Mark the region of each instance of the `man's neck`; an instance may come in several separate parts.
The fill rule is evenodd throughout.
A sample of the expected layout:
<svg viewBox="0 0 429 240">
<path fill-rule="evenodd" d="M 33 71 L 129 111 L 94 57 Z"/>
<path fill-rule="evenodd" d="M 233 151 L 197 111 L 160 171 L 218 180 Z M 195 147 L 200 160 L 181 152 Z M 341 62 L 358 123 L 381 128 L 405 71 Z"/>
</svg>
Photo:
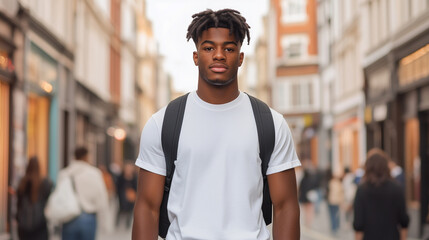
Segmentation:
<svg viewBox="0 0 429 240">
<path fill-rule="evenodd" d="M 238 87 L 236 83 L 236 81 L 227 86 L 223 86 L 219 87 L 211 86 L 205 83 L 206 82 L 199 81 L 198 86 L 197 93 L 200 98 L 204 101 L 211 104 L 224 104 L 232 101 L 238 97 L 240 92 L 239 93 Z"/>
</svg>

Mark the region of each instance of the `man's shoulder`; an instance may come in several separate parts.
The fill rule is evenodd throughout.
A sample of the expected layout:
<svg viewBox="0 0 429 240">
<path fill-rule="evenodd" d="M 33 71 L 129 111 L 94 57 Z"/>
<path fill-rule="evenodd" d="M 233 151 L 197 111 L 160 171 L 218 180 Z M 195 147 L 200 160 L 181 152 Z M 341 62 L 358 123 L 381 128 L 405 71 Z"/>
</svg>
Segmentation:
<svg viewBox="0 0 429 240">
<path fill-rule="evenodd" d="M 154 124 L 154 123 L 160 127 L 162 126 L 162 124 L 164 117 L 167 106 L 165 106 L 161 108 L 156 112 L 154 113 L 146 123 L 146 125 L 150 124 Z"/>
<path fill-rule="evenodd" d="M 158 127 L 162 127 L 162 124 L 164 119 L 165 113 L 167 108 L 170 103 L 178 98 L 183 97 L 188 94 L 185 94 L 171 100 L 170 101 L 169 103 L 158 110 L 158 111 L 154 113 L 146 124 L 151 123 L 152 120 L 152 124 L 155 123 Z M 189 93 L 192 94 L 192 92 Z"/>
<path fill-rule="evenodd" d="M 276 110 L 271 107 L 270 106 L 271 113 L 273 117 L 273 119 L 285 120 L 284 119 L 283 114 L 280 113 Z"/>
</svg>

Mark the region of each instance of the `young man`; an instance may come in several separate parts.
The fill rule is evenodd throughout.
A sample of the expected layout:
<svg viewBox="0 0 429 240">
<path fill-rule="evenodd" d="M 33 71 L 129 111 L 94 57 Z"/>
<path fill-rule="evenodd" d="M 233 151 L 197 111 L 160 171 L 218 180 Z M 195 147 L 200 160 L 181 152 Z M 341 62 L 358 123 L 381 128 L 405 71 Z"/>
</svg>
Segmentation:
<svg viewBox="0 0 429 240">
<path fill-rule="evenodd" d="M 270 239 L 270 234 L 265 224 L 261 211 L 263 182 L 256 124 L 249 97 L 238 90 L 237 72 L 243 61 L 244 55 L 240 50 L 245 36 L 249 40 L 249 26 L 239 12 L 231 9 L 215 11 L 209 10 L 193 15 L 193 20 L 188 29 L 187 39 L 192 38 L 197 46 L 192 58 L 199 71 L 197 91 L 189 93 L 186 104 L 172 183 L 168 203 L 168 213 L 171 224 L 166 239 Z M 135 165 L 140 167 L 137 198 L 134 210 L 133 240 L 157 239 L 160 207 L 163 196 L 166 171 L 166 166 L 161 141 L 161 131 L 165 107 L 151 117 L 142 132 L 139 155 Z M 296 182 L 294 168 L 301 165 L 295 152 L 290 131 L 282 115 L 272 110 L 275 130 L 275 145 L 267 171 L 270 193 L 273 204 L 273 239 L 299 239 L 300 232 Z"/>
</svg>

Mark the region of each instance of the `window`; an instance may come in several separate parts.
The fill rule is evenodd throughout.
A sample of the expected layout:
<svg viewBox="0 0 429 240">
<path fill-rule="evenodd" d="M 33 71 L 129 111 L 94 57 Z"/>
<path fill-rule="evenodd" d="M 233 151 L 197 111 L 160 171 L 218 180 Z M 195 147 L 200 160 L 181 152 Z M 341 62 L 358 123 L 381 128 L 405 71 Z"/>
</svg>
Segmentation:
<svg viewBox="0 0 429 240">
<path fill-rule="evenodd" d="M 312 96 L 313 92 L 313 85 L 311 81 L 305 80 L 300 80 L 302 81 L 297 81 L 292 83 L 291 86 L 291 107 L 294 108 L 307 108 L 312 107 L 313 103 L 314 96 Z"/>
<path fill-rule="evenodd" d="M 317 82 L 317 75 L 306 75 L 302 76 L 293 76 L 283 77 L 278 80 L 273 87 L 273 106 L 283 112 L 297 113 L 316 111 L 319 107 L 318 103 L 315 99 L 319 99 L 319 94 L 317 91 L 318 87 Z"/>
<path fill-rule="evenodd" d="M 300 34 L 294 34 L 292 35 L 287 35 L 283 36 L 282 41 L 282 46 L 284 55 L 283 56 L 288 59 L 305 59 L 308 55 L 308 38 L 306 35 Z"/>
<path fill-rule="evenodd" d="M 292 90 L 291 94 L 292 102 L 291 100 L 292 106 L 297 106 L 301 105 L 301 85 L 296 83 L 294 84 L 292 84 L 291 89 Z"/>
<path fill-rule="evenodd" d="M 95 4 L 101 11 L 105 16 L 105 17 L 109 17 L 110 15 L 110 4 L 111 4 L 109 0 L 94 0 Z"/>
<path fill-rule="evenodd" d="M 306 1 L 304 0 L 282 0 L 281 3 L 282 16 L 281 17 L 282 23 L 288 24 L 291 23 L 303 22 L 307 20 L 306 5 Z"/>
<path fill-rule="evenodd" d="M 299 42 L 294 42 L 289 45 L 287 50 L 288 56 L 288 58 L 297 58 L 301 57 L 302 54 L 301 49 L 301 43 Z"/>
</svg>

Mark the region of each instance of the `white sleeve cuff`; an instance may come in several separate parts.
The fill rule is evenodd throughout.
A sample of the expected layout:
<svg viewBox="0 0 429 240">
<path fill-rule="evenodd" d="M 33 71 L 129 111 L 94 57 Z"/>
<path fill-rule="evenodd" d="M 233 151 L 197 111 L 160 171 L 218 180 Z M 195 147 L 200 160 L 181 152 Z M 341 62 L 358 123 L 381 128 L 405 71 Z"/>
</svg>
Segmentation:
<svg viewBox="0 0 429 240">
<path fill-rule="evenodd" d="M 135 165 L 150 172 L 154 173 L 159 175 L 166 176 L 166 169 L 159 168 L 152 165 L 144 161 L 139 158 L 136 159 Z"/>
<path fill-rule="evenodd" d="M 299 159 L 295 159 L 295 160 L 287 162 L 277 166 L 273 166 L 268 168 L 267 171 L 266 175 L 268 175 L 276 173 L 293 168 L 301 166 Z"/>
</svg>

